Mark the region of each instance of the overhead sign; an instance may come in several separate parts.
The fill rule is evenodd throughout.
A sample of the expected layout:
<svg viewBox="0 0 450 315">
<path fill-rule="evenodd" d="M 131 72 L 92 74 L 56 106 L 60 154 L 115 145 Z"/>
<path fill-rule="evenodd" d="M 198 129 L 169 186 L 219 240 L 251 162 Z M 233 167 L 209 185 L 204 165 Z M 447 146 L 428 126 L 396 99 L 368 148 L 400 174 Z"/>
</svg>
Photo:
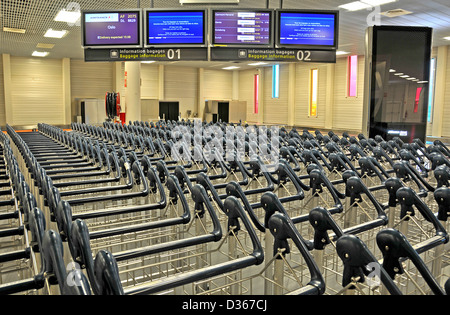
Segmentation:
<svg viewBox="0 0 450 315">
<path fill-rule="evenodd" d="M 336 55 L 335 51 L 310 50 L 288 49 L 266 49 L 222 48 L 211 48 L 211 61 L 256 61 L 299 62 L 299 61 L 306 62 L 313 62 L 336 63 Z"/>
<path fill-rule="evenodd" d="M 101 12 L 85 11 L 82 15 L 82 45 L 86 48 L 110 48 L 114 47 L 131 48 L 137 48 L 142 47 L 142 39 L 141 32 L 142 28 L 141 17 L 141 10 L 134 10 L 124 11 Z"/>
<path fill-rule="evenodd" d="M 208 61 L 208 52 L 206 48 L 181 48 L 177 49 L 159 48 L 147 48 L 143 49 L 85 49 L 85 62 L 96 61 L 169 61 Z"/>
</svg>

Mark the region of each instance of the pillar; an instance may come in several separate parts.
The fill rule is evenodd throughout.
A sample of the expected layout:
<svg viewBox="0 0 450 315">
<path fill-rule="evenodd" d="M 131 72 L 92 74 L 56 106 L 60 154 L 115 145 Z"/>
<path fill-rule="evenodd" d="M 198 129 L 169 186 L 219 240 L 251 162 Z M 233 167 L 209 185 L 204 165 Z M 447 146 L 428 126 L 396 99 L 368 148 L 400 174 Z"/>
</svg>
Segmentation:
<svg viewBox="0 0 450 315">
<path fill-rule="evenodd" d="M 125 70 L 127 74 L 127 80 L 126 103 L 126 121 L 141 121 L 141 62 L 125 62 Z"/>
<path fill-rule="evenodd" d="M 441 137 L 442 135 L 443 116 L 444 112 L 445 91 L 447 68 L 448 50 L 448 46 L 439 46 L 437 54 L 436 74 L 435 95 L 433 113 L 432 137 Z"/>
</svg>

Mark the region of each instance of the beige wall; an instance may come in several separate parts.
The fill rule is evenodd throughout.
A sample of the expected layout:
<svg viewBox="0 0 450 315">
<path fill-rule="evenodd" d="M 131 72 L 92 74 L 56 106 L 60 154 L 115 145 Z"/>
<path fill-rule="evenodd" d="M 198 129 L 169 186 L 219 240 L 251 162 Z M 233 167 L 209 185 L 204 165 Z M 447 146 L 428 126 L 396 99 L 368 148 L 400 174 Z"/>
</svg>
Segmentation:
<svg viewBox="0 0 450 315">
<path fill-rule="evenodd" d="M 272 67 L 238 71 L 215 70 L 191 67 L 179 67 L 175 65 L 141 64 L 141 99 L 147 101 L 142 109 L 145 120 L 156 119 L 159 110 L 158 101 L 179 101 L 181 115 L 184 119 L 188 110 L 202 116 L 205 100 L 242 101 L 241 106 L 245 106 L 246 118 L 247 123 L 284 124 L 293 124 L 300 127 L 345 130 L 357 132 L 361 131 L 364 85 L 364 56 L 359 56 L 358 68 L 358 96 L 352 98 L 346 97 L 346 81 L 347 69 L 346 58 L 338 58 L 336 64 L 314 64 L 308 63 L 280 64 L 280 98 L 272 99 Z M 69 60 L 32 58 L 3 55 L 0 59 L 0 125 L 36 125 L 39 121 L 55 124 L 65 124 L 68 116 L 74 121 L 77 99 L 88 98 L 103 99 L 106 92 L 115 90 L 121 92 L 123 104 L 126 90 L 125 86 L 124 63 L 86 63 L 81 60 Z M 450 75 L 450 53 L 441 53 L 449 47 L 445 46 L 434 50 L 439 61 L 438 66 L 444 64 L 446 69 L 438 69 L 439 75 L 436 82 L 440 99 L 436 100 L 435 121 L 428 127 L 428 135 L 432 135 L 450 137 Z M 309 71 L 313 68 L 319 68 L 319 96 L 317 117 L 308 117 L 309 81 Z M 260 73 L 261 80 L 260 109 L 258 114 L 254 114 L 253 75 Z"/>
<path fill-rule="evenodd" d="M 52 124 L 60 124 L 64 122 L 63 89 L 63 79 L 62 60 L 58 59 L 50 59 L 46 60 L 34 58 L 20 57 L 11 56 L 10 61 L 11 74 L 9 79 L 10 81 L 10 97 L 11 121 L 8 121 L 9 124 L 23 126 L 34 125 L 37 121 Z"/>
<path fill-rule="evenodd" d="M 71 89 L 71 118 L 74 122 L 77 115 L 78 101 L 81 99 L 93 98 L 98 99 L 104 99 L 106 92 L 113 92 L 113 65 L 115 64 L 105 62 L 93 63 L 86 63 L 81 60 L 71 60 L 70 65 Z"/>
<path fill-rule="evenodd" d="M 6 124 L 5 104 L 5 97 L 4 84 L 3 65 L 3 59 L 1 55 L 0 56 L 0 126 L 5 126 Z"/>
</svg>

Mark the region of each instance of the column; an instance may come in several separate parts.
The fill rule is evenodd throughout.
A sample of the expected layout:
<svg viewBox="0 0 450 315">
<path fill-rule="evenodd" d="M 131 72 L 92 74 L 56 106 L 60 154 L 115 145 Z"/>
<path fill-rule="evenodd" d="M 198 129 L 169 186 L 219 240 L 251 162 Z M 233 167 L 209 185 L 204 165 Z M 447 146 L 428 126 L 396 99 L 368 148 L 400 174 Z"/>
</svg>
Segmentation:
<svg viewBox="0 0 450 315">
<path fill-rule="evenodd" d="M 125 62 L 125 70 L 127 73 L 127 81 L 126 104 L 126 121 L 141 121 L 141 92 L 140 88 L 141 82 L 141 62 Z"/>
<path fill-rule="evenodd" d="M 334 86 L 335 68 L 335 64 L 328 64 L 327 67 L 327 77 L 326 94 L 326 98 L 325 109 L 326 107 L 325 116 L 325 121 L 324 125 L 325 129 L 333 129 L 333 113 L 334 91 Z"/>
<path fill-rule="evenodd" d="M 70 65 L 70 58 L 63 58 L 62 60 L 63 82 L 63 95 L 64 117 L 64 124 L 66 125 L 70 125 L 72 121 L 72 117 L 71 94 L 71 88 Z"/>
<path fill-rule="evenodd" d="M 433 113 L 432 137 L 442 137 L 442 130 L 444 109 L 445 93 L 446 78 L 447 68 L 448 50 L 448 46 L 439 46 L 437 54 L 436 74 L 435 95 Z"/>
<path fill-rule="evenodd" d="M 205 118 L 205 106 L 204 87 L 204 68 L 198 68 L 198 102 L 197 111 L 198 115 L 197 117 L 201 119 L 203 121 Z"/>
<path fill-rule="evenodd" d="M 3 64 L 4 88 L 5 108 L 5 112 L 6 124 L 14 125 L 13 124 L 13 112 L 11 96 L 11 68 L 10 55 L 8 54 L 3 54 Z"/>
<path fill-rule="evenodd" d="M 295 101 L 296 79 L 296 64 L 294 63 L 290 63 L 289 66 L 289 72 L 288 93 L 288 125 L 290 126 L 294 126 L 295 122 Z"/>
</svg>

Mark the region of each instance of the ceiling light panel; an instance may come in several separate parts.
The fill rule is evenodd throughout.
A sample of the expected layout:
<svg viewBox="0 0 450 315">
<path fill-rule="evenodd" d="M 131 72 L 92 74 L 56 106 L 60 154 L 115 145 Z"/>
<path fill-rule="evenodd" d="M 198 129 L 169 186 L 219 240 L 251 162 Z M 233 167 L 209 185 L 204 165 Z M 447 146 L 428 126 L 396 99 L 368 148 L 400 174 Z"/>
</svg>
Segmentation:
<svg viewBox="0 0 450 315">
<path fill-rule="evenodd" d="M 35 51 L 32 54 L 32 56 L 37 57 L 44 57 L 48 56 L 49 52 L 45 52 Z"/>
<path fill-rule="evenodd" d="M 81 16 L 81 12 L 73 11 L 68 11 L 64 9 L 60 11 L 59 11 L 54 20 L 58 22 L 75 23 L 79 20 Z"/>
<path fill-rule="evenodd" d="M 65 36 L 68 32 L 67 30 L 63 30 L 59 31 L 58 30 L 48 29 L 46 33 L 45 32 L 44 37 L 55 38 L 61 38 Z"/>
<path fill-rule="evenodd" d="M 25 34 L 26 32 L 26 30 L 24 29 L 13 28 L 7 27 L 3 27 L 3 31 L 6 32 L 22 34 Z"/>
<path fill-rule="evenodd" d="M 368 4 L 372 6 L 378 6 L 389 3 L 395 2 L 398 0 L 361 0 L 361 2 Z"/>
<path fill-rule="evenodd" d="M 359 1 L 355 1 L 346 4 L 340 5 L 339 8 L 345 9 L 349 11 L 356 11 L 369 8 L 373 7 L 369 4 Z"/>
<path fill-rule="evenodd" d="M 39 43 L 36 46 L 36 48 L 47 49 L 52 49 L 55 45 L 55 44 Z"/>
</svg>

